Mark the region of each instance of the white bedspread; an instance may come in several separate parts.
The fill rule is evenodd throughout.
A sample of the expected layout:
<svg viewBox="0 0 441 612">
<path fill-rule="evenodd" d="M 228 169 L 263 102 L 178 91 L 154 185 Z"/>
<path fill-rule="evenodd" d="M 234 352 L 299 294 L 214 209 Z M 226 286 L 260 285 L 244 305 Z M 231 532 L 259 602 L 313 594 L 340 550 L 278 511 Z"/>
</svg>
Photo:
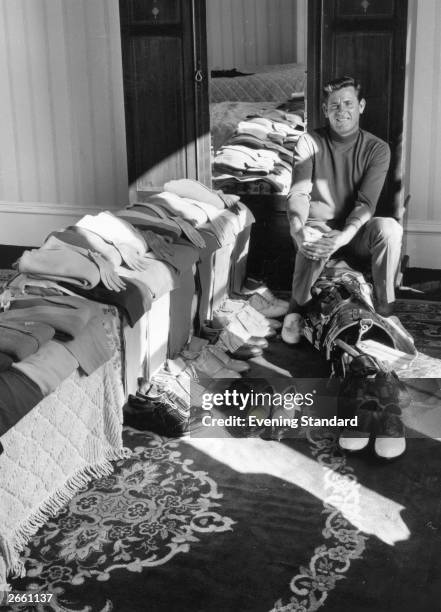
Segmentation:
<svg viewBox="0 0 441 612">
<path fill-rule="evenodd" d="M 114 350 L 113 358 L 90 376 L 85 376 L 76 371 L 2 437 L 4 452 L 0 457 L 0 590 L 6 589 L 7 574 L 21 574 L 23 569 L 19 554 L 30 538 L 49 517 L 54 516 L 77 491 L 93 478 L 109 474 L 114 470 L 110 461 L 127 455 L 122 446 L 122 409 L 124 402 L 119 317 L 115 308 L 103 306 L 103 317 L 111 346 Z"/>
</svg>

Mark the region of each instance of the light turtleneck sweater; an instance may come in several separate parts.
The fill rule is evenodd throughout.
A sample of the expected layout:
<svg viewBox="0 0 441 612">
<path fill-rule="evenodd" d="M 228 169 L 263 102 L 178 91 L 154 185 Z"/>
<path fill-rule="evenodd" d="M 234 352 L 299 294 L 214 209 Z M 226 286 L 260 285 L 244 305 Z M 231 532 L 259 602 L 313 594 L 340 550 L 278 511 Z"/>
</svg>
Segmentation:
<svg viewBox="0 0 441 612">
<path fill-rule="evenodd" d="M 390 150 L 387 143 L 361 128 L 344 138 L 327 127 L 315 130 L 301 136 L 297 144 L 294 156 L 292 185 L 288 197 L 288 215 L 300 218 L 302 223 L 324 221 L 332 228 L 339 229 L 350 223 L 359 229 L 374 213 L 383 186 L 390 162 Z"/>
</svg>

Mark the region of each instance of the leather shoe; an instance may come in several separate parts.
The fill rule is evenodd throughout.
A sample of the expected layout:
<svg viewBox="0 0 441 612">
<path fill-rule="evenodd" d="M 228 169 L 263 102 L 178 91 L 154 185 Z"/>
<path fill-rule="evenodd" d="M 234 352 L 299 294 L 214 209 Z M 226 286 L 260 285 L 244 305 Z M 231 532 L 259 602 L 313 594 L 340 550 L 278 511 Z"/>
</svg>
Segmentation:
<svg viewBox="0 0 441 612">
<path fill-rule="evenodd" d="M 243 345 L 235 351 L 227 354 L 234 359 L 246 360 L 260 356 L 263 354 L 263 350 L 259 347 L 254 345 Z"/>
<path fill-rule="evenodd" d="M 255 346 L 259 348 L 264 349 L 268 348 L 269 344 L 267 339 L 266 338 L 256 337 L 252 337 L 242 346 L 250 347 Z"/>
<path fill-rule="evenodd" d="M 368 446 L 370 438 L 370 433 L 353 429 L 344 429 L 341 433 L 339 437 L 338 444 L 341 449 L 348 452 L 357 452 L 362 450 Z"/>
<path fill-rule="evenodd" d="M 377 428 L 376 437 L 374 445 L 374 452 L 377 458 L 385 460 L 390 460 L 395 459 L 402 455 L 406 449 L 405 429 L 400 414 L 393 413 L 385 410 L 381 417 Z"/>
</svg>

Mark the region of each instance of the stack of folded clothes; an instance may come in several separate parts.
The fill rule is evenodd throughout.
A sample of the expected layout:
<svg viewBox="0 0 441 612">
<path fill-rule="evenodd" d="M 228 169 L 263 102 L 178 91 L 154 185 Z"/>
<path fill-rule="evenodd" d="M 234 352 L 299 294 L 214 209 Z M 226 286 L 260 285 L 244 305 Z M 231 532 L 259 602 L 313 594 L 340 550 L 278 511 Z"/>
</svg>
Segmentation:
<svg viewBox="0 0 441 612">
<path fill-rule="evenodd" d="M 132 327 L 151 307 L 152 301 L 179 286 L 180 278 L 200 259 L 202 251 L 208 248 L 215 250 L 226 243 L 232 243 L 244 224 L 244 218 L 252 222 L 252 216 L 237 196 L 210 189 L 190 178 L 167 182 L 162 193 L 153 194 L 144 201 L 115 212 L 105 211 L 83 217 L 74 225 L 50 234 L 40 248 L 25 251 L 15 265 L 17 274 L 6 283 L 0 299 L 0 435 L 79 367 L 86 376 L 110 359 L 111 355 L 97 302 L 114 305 L 122 311 Z"/>
<path fill-rule="evenodd" d="M 74 225 L 49 235 L 42 247 L 25 252 L 15 265 L 21 275 L 13 282 L 22 289 L 34 293 L 38 290 L 45 295 L 70 292 L 100 302 L 115 305 L 123 311 L 132 327 L 151 306 L 152 301 L 177 287 L 182 273 L 191 268 L 208 245 L 213 249 L 234 240 L 243 227 L 243 217 L 252 218 L 251 214 L 239 200 L 238 196 L 225 194 L 221 191 L 214 191 L 192 179 L 180 179 L 166 183 L 164 192 L 149 196 L 146 200 L 114 212 L 104 211 L 94 215 L 86 215 Z"/>
<path fill-rule="evenodd" d="M 87 376 L 109 360 L 112 356 L 97 304 L 77 296 L 69 295 L 39 295 L 25 294 L 12 283 L 3 293 L 2 308 L 0 315 L 0 435 L 2 435 L 79 367 Z"/>
<path fill-rule="evenodd" d="M 305 130 L 304 111 L 292 113 L 277 109 L 264 111 L 258 116 L 254 115 L 239 123 L 233 135 L 214 155 L 213 168 L 213 182 L 216 187 L 239 193 L 274 193 L 287 194 L 290 187 L 293 156 L 293 151 L 299 137 Z"/>
</svg>

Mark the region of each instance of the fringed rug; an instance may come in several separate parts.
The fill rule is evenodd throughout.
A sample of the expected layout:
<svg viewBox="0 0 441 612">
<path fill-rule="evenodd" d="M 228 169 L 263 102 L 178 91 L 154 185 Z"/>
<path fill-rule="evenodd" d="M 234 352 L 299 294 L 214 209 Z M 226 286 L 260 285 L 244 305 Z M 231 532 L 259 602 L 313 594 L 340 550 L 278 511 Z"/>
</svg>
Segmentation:
<svg viewBox="0 0 441 612">
<path fill-rule="evenodd" d="M 32 540 L 26 551 L 27 578 L 15 580 L 12 587 L 18 592 L 54 594 L 49 605 L 16 604 L 11 610 L 106 612 L 171 612 L 312 612 L 320 609 L 337 612 L 436 610 L 439 602 L 441 525 L 441 445 L 431 440 L 410 440 L 408 453 L 397 464 L 377 465 L 366 456 L 348 459 L 337 452 L 332 435 L 318 431 L 312 439 L 270 443 L 259 439 L 169 441 L 150 434 L 126 430 L 126 443 L 134 450 L 132 458 L 119 461 L 115 473 L 84 488 L 58 517 L 48 523 Z"/>
</svg>

